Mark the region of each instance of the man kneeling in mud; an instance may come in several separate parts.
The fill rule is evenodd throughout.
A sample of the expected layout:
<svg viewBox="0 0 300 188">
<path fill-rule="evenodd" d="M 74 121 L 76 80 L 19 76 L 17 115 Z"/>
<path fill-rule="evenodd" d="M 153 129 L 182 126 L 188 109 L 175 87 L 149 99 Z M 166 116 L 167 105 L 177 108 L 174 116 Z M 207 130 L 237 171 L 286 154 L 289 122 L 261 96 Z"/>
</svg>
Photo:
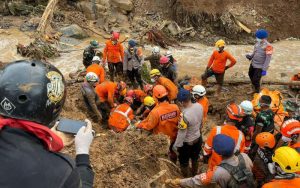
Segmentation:
<svg viewBox="0 0 300 188">
<path fill-rule="evenodd" d="M 98 76 L 95 73 L 91 72 L 87 74 L 85 78 L 85 82 L 81 84 L 81 91 L 84 98 L 84 100 L 86 104 L 93 112 L 97 117 L 99 121 L 102 121 L 102 116 L 98 109 L 98 106 L 96 106 L 100 104 L 99 98 L 95 92 L 94 87 L 98 84 L 99 80 Z"/>
</svg>

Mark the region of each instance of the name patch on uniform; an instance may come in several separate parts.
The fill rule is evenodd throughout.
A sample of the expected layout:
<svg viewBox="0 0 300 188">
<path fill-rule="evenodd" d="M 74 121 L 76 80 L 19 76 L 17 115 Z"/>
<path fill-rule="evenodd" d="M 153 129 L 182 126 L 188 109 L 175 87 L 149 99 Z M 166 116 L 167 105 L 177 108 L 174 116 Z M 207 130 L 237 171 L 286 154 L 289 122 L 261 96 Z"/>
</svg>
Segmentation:
<svg viewBox="0 0 300 188">
<path fill-rule="evenodd" d="M 175 112 L 171 112 L 166 114 L 161 115 L 161 121 L 162 121 L 174 118 L 177 116 L 177 111 L 173 111 Z"/>
</svg>

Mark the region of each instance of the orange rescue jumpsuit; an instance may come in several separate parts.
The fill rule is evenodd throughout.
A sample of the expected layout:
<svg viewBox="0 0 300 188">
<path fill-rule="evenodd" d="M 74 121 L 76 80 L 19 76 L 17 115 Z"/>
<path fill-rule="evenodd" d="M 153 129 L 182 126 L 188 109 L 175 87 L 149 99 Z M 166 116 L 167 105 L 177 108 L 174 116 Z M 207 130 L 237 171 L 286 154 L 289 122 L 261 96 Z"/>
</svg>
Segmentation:
<svg viewBox="0 0 300 188">
<path fill-rule="evenodd" d="M 213 170 L 213 168 L 221 163 L 222 159 L 222 157 L 212 150 L 212 145 L 214 137 L 219 134 L 223 134 L 228 136 L 234 139 L 236 144 L 235 151 L 235 152 L 238 151 L 243 152 L 245 149 L 245 138 L 242 132 L 238 130 L 235 126 L 231 125 L 226 125 L 226 124 L 222 126 L 217 126 L 212 129 L 209 134 L 205 143 L 204 148 L 204 155 L 211 155 L 208 162 L 208 168 L 209 170 Z"/>
<path fill-rule="evenodd" d="M 202 125 L 203 124 L 206 122 L 207 118 L 208 111 L 209 107 L 209 102 L 207 98 L 208 97 L 203 96 L 205 97 L 203 97 L 199 100 L 197 101 L 201 106 L 202 104 L 203 110 L 203 121 Z"/>
<path fill-rule="evenodd" d="M 106 41 L 106 45 L 103 51 L 103 60 L 108 62 L 111 63 L 116 63 L 123 62 L 124 56 L 124 49 L 122 44 L 118 42 L 116 45 L 113 45 L 111 40 Z"/>
<path fill-rule="evenodd" d="M 96 86 L 95 91 L 97 94 L 99 98 L 100 102 L 108 102 L 111 108 L 115 107 L 114 106 L 114 98 L 115 92 L 117 88 L 117 83 L 115 83 L 110 81 L 106 81 Z"/>
<path fill-rule="evenodd" d="M 214 71 L 213 72 L 221 74 L 222 73 L 224 73 L 227 59 L 229 59 L 231 62 L 229 66 L 230 67 L 234 66 L 236 64 L 236 60 L 234 58 L 229 52 L 225 51 L 224 51 L 221 53 L 219 53 L 216 49 L 211 56 L 208 65 L 206 66 L 210 68 Z"/>
<path fill-rule="evenodd" d="M 133 90 L 135 95 L 135 100 L 136 100 L 143 103 L 144 99 L 147 95 L 145 92 L 139 89 L 135 89 L 137 90 Z"/>
<path fill-rule="evenodd" d="M 163 102 L 159 104 L 149 113 L 149 114 L 146 119 L 139 124 L 138 127 L 147 130 L 153 130 L 153 134 L 157 134 L 161 133 L 166 135 L 170 137 L 171 142 L 175 142 L 178 130 L 177 126 L 180 116 L 180 112 L 178 106 L 174 104 L 170 104 L 169 102 Z"/>
<path fill-rule="evenodd" d="M 270 182 L 263 185 L 262 188 L 296 188 L 300 186 L 300 178 L 296 178 L 292 179 L 279 179 L 277 180 L 275 179 Z"/>
<path fill-rule="evenodd" d="M 114 108 L 111 113 L 108 121 L 109 125 L 110 128 L 117 132 L 121 132 L 125 131 L 130 124 L 132 119 L 134 118 L 133 110 L 131 108 L 127 103 L 124 103 Z"/>
<path fill-rule="evenodd" d="M 101 83 L 105 81 L 105 75 L 106 75 L 105 71 L 103 67 L 97 64 L 93 64 L 89 66 L 88 66 L 86 70 L 87 73 L 91 72 L 95 73 L 98 77 L 99 79 L 99 83 Z"/>
<path fill-rule="evenodd" d="M 162 85 L 167 89 L 168 93 L 168 97 L 169 101 L 172 101 L 176 99 L 177 98 L 178 90 L 177 86 L 170 80 L 167 78 L 161 76 L 161 77 L 158 78 L 157 83 L 157 84 Z"/>
</svg>

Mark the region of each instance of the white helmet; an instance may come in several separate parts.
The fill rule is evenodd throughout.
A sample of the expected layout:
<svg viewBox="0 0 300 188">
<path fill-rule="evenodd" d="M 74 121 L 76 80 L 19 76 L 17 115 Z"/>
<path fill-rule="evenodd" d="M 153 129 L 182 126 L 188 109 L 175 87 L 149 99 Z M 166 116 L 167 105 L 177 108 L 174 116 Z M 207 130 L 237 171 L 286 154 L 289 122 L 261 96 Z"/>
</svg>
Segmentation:
<svg viewBox="0 0 300 188">
<path fill-rule="evenodd" d="M 98 82 L 99 80 L 98 76 L 93 72 L 91 72 L 87 73 L 87 75 L 85 77 L 87 82 Z"/>
<path fill-rule="evenodd" d="M 240 105 L 243 110 L 244 110 L 245 114 L 251 115 L 253 111 L 253 105 L 250 101 L 246 100 L 242 102 L 241 103 Z"/>
<path fill-rule="evenodd" d="M 152 52 L 154 54 L 159 54 L 160 52 L 160 48 L 158 46 L 154 46 L 156 47 L 153 47 Z"/>
<path fill-rule="evenodd" d="M 172 52 L 168 50 L 165 55 L 167 57 L 168 57 L 172 56 Z"/>
<path fill-rule="evenodd" d="M 206 90 L 205 87 L 204 87 L 201 85 L 197 85 L 192 88 L 192 92 L 190 92 L 194 95 L 198 95 L 202 97 L 203 96 L 206 94 Z"/>
<path fill-rule="evenodd" d="M 92 60 L 93 61 L 99 61 L 100 63 L 101 59 L 99 56 L 94 56 Z"/>
</svg>

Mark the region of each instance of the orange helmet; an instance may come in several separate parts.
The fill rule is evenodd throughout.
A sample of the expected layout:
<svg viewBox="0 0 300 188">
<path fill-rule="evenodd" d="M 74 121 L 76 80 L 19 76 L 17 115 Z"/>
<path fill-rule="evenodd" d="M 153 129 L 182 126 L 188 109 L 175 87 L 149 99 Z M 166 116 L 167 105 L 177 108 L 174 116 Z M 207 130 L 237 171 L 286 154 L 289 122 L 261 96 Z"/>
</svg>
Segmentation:
<svg viewBox="0 0 300 188">
<path fill-rule="evenodd" d="M 281 134 L 286 137 L 290 138 L 293 136 L 291 135 L 300 134 L 300 122 L 294 119 L 290 119 L 290 120 L 285 121 L 281 127 Z"/>
<path fill-rule="evenodd" d="M 154 97 L 159 98 L 157 99 L 164 97 L 168 95 L 168 93 L 165 87 L 161 85 L 156 85 L 153 89 L 153 93 Z"/>
<path fill-rule="evenodd" d="M 144 89 L 143 87 L 145 93 L 149 93 L 148 92 L 153 90 L 153 85 L 149 84 L 144 85 Z"/>
<path fill-rule="evenodd" d="M 129 105 L 133 104 L 133 98 L 131 97 L 125 97 L 124 100 L 124 102 L 128 103 Z"/>
<path fill-rule="evenodd" d="M 267 147 L 271 149 L 275 146 L 275 140 L 274 135 L 268 132 L 262 132 L 257 135 L 255 140 L 256 142 L 259 146 L 261 148 Z"/>
<path fill-rule="evenodd" d="M 242 121 L 243 118 L 245 114 L 244 113 L 243 109 L 238 105 L 234 103 L 229 103 L 231 104 L 227 105 L 226 110 L 227 115 L 229 119 L 233 120 Z"/>
<path fill-rule="evenodd" d="M 118 90 L 120 91 L 124 91 L 122 90 L 126 89 L 126 83 L 122 81 L 121 80 L 118 84 Z"/>
</svg>

